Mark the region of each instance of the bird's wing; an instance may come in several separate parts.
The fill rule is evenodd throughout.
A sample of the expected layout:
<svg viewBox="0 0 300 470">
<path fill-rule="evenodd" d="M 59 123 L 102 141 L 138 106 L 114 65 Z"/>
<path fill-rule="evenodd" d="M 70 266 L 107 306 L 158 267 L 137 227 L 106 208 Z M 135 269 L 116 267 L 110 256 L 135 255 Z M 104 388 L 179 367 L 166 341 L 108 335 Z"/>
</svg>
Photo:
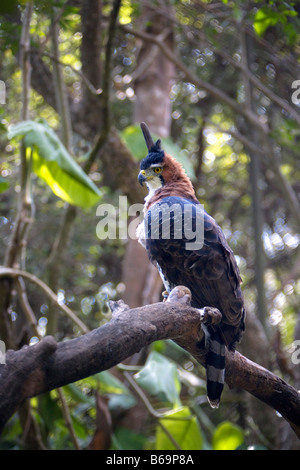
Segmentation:
<svg viewBox="0 0 300 470">
<path fill-rule="evenodd" d="M 153 262 L 158 264 L 164 276 L 172 287 L 179 285 L 184 285 L 192 291 L 192 306 L 199 308 L 209 306 L 218 308 L 221 312 L 223 318 L 222 322 L 226 331 L 226 325 L 233 327 L 235 332 L 228 333 L 228 341 L 231 342 L 235 340 L 244 317 L 244 304 L 240 284 L 241 280 L 239 270 L 234 255 L 228 244 L 222 231 L 213 218 L 206 213 L 201 205 L 178 197 L 169 197 L 162 200 L 149 209 L 145 219 L 147 223 L 147 236 L 146 245 L 149 257 Z M 194 249 L 186 249 L 187 243 L 192 241 L 185 237 L 184 222 L 185 216 L 184 204 L 192 205 L 191 222 L 195 233 L 202 228 L 197 228 L 197 216 L 201 215 L 203 222 L 203 245 Z M 182 238 L 173 238 L 176 231 L 176 216 L 170 213 L 170 238 L 164 238 L 162 232 L 162 215 L 161 208 L 164 203 L 170 206 L 177 204 L 181 206 L 183 214 L 182 221 Z M 151 227 L 158 216 L 159 234 L 151 232 Z"/>
</svg>

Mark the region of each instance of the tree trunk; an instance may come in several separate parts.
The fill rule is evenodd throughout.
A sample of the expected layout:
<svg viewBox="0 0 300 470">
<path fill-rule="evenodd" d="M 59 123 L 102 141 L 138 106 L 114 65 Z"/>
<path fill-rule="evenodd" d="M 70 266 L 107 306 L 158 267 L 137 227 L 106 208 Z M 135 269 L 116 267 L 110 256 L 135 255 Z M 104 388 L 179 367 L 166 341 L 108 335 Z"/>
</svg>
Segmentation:
<svg viewBox="0 0 300 470">
<path fill-rule="evenodd" d="M 172 104 L 170 98 L 170 92 L 175 73 L 175 67 L 156 45 L 143 41 L 140 45 L 137 61 L 134 86 L 136 98 L 133 115 L 133 119 L 136 124 L 146 122 L 152 133 L 162 137 L 169 137 L 171 129 L 171 116 Z M 162 283 L 157 271 L 148 260 L 146 250 L 135 240 L 129 238 L 123 268 L 123 278 L 126 288 L 124 299 L 127 304 L 134 307 L 159 301 L 162 288 Z M 172 7 L 167 1 L 164 7 L 166 11 L 166 16 L 157 13 L 155 7 L 148 4 L 143 5 L 143 11 L 141 17 L 141 22 L 148 25 L 144 31 L 161 38 L 172 51 L 173 47 L 173 34 L 167 19 L 172 13 Z M 145 157 L 147 152 L 145 145 Z"/>
</svg>

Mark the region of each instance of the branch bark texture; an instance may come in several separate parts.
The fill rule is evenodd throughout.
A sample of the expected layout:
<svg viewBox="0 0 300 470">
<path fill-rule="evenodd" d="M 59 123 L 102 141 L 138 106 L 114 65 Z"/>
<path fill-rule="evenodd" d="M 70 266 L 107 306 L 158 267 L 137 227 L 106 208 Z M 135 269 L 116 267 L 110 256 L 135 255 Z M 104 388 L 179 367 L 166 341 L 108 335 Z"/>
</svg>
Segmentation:
<svg viewBox="0 0 300 470">
<path fill-rule="evenodd" d="M 16 351 L 9 350 L 6 355 L 6 364 L 0 366 L 0 431 L 9 418 L 26 399 L 79 380 L 104 370 L 110 369 L 155 340 L 172 339 L 191 353 L 198 362 L 204 365 L 205 352 L 200 346 L 203 335 L 201 328 L 202 318 L 198 310 L 183 302 L 175 301 L 154 304 L 131 309 L 121 301 L 111 304 L 113 312 L 111 321 L 99 328 L 71 340 L 58 343 L 51 337 L 46 337 L 36 345 Z M 276 410 L 287 420 L 300 439 L 300 396 L 299 392 L 269 371 L 251 361 L 237 352 L 233 353 L 226 351 L 226 382 L 229 386 L 244 389 Z"/>
</svg>

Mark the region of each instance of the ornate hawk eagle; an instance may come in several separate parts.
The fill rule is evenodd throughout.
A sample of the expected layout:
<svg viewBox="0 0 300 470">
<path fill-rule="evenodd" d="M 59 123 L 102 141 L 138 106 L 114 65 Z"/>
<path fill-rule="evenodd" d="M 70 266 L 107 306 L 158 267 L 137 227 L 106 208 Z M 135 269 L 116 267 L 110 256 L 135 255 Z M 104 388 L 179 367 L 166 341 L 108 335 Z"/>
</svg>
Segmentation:
<svg viewBox="0 0 300 470">
<path fill-rule="evenodd" d="M 222 317 L 217 325 L 209 321 L 202 323 L 206 355 L 207 397 L 212 407 L 218 407 L 223 388 L 225 368 L 225 345 L 233 351 L 244 329 L 245 310 L 240 284 L 241 280 L 239 270 L 232 251 L 228 245 L 223 233 L 215 221 L 204 209 L 197 199 L 193 186 L 180 163 L 162 150 L 160 140 L 154 143 L 146 124 L 142 122 L 141 126 L 149 153 L 141 162 L 138 179 L 141 184 L 146 183 L 149 193 L 145 199 L 144 212 L 145 216 L 144 221 L 139 227 L 137 233 L 139 241 L 146 249 L 150 260 L 157 268 L 162 278 L 165 288 L 168 293 L 176 286 L 185 286 L 190 289 L 192 296 L 192 306 L 199 309 L 210 307 L 220 310 Z"/>
</svg>

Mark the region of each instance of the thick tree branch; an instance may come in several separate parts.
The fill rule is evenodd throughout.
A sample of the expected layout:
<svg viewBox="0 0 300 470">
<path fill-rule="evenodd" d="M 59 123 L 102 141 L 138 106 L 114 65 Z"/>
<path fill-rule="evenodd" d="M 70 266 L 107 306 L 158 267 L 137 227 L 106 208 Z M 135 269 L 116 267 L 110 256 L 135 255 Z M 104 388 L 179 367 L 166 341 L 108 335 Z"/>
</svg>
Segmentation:
<svg viewBox="0 0 300 470">
<path fill-rule="evenodd" d="M 56 344 L 53 338 L 47 337 L 35 346 L 26 347 L 19 351 L 8 351 L 6 355 L 6 365 L 0 365 L 0 431 L 19 405 L 29 398 L 84 378 L 114 366 L 152 342 L 163 339 L 172 339 L 191 353 L 198 362 L 204 365 L 205 351 L 199 346 L 203 335 L 201 328 L 202 316 L 198 310 L 189 306 L 189 297 L 178 298 L 172 296 L 170 301 L 131 309 L 122 302 L 110 303 L 113 311 L 112 320 L 105 325 L 86 334 L 71 340 Z M 251 361 L 237 352 L 226 352 L 226 381 L 229 386 L 244 389 L 276 410 L 289 422 L 300 439 L 300 396 L 299 392 L 269 371 Z"/>
</svg>

